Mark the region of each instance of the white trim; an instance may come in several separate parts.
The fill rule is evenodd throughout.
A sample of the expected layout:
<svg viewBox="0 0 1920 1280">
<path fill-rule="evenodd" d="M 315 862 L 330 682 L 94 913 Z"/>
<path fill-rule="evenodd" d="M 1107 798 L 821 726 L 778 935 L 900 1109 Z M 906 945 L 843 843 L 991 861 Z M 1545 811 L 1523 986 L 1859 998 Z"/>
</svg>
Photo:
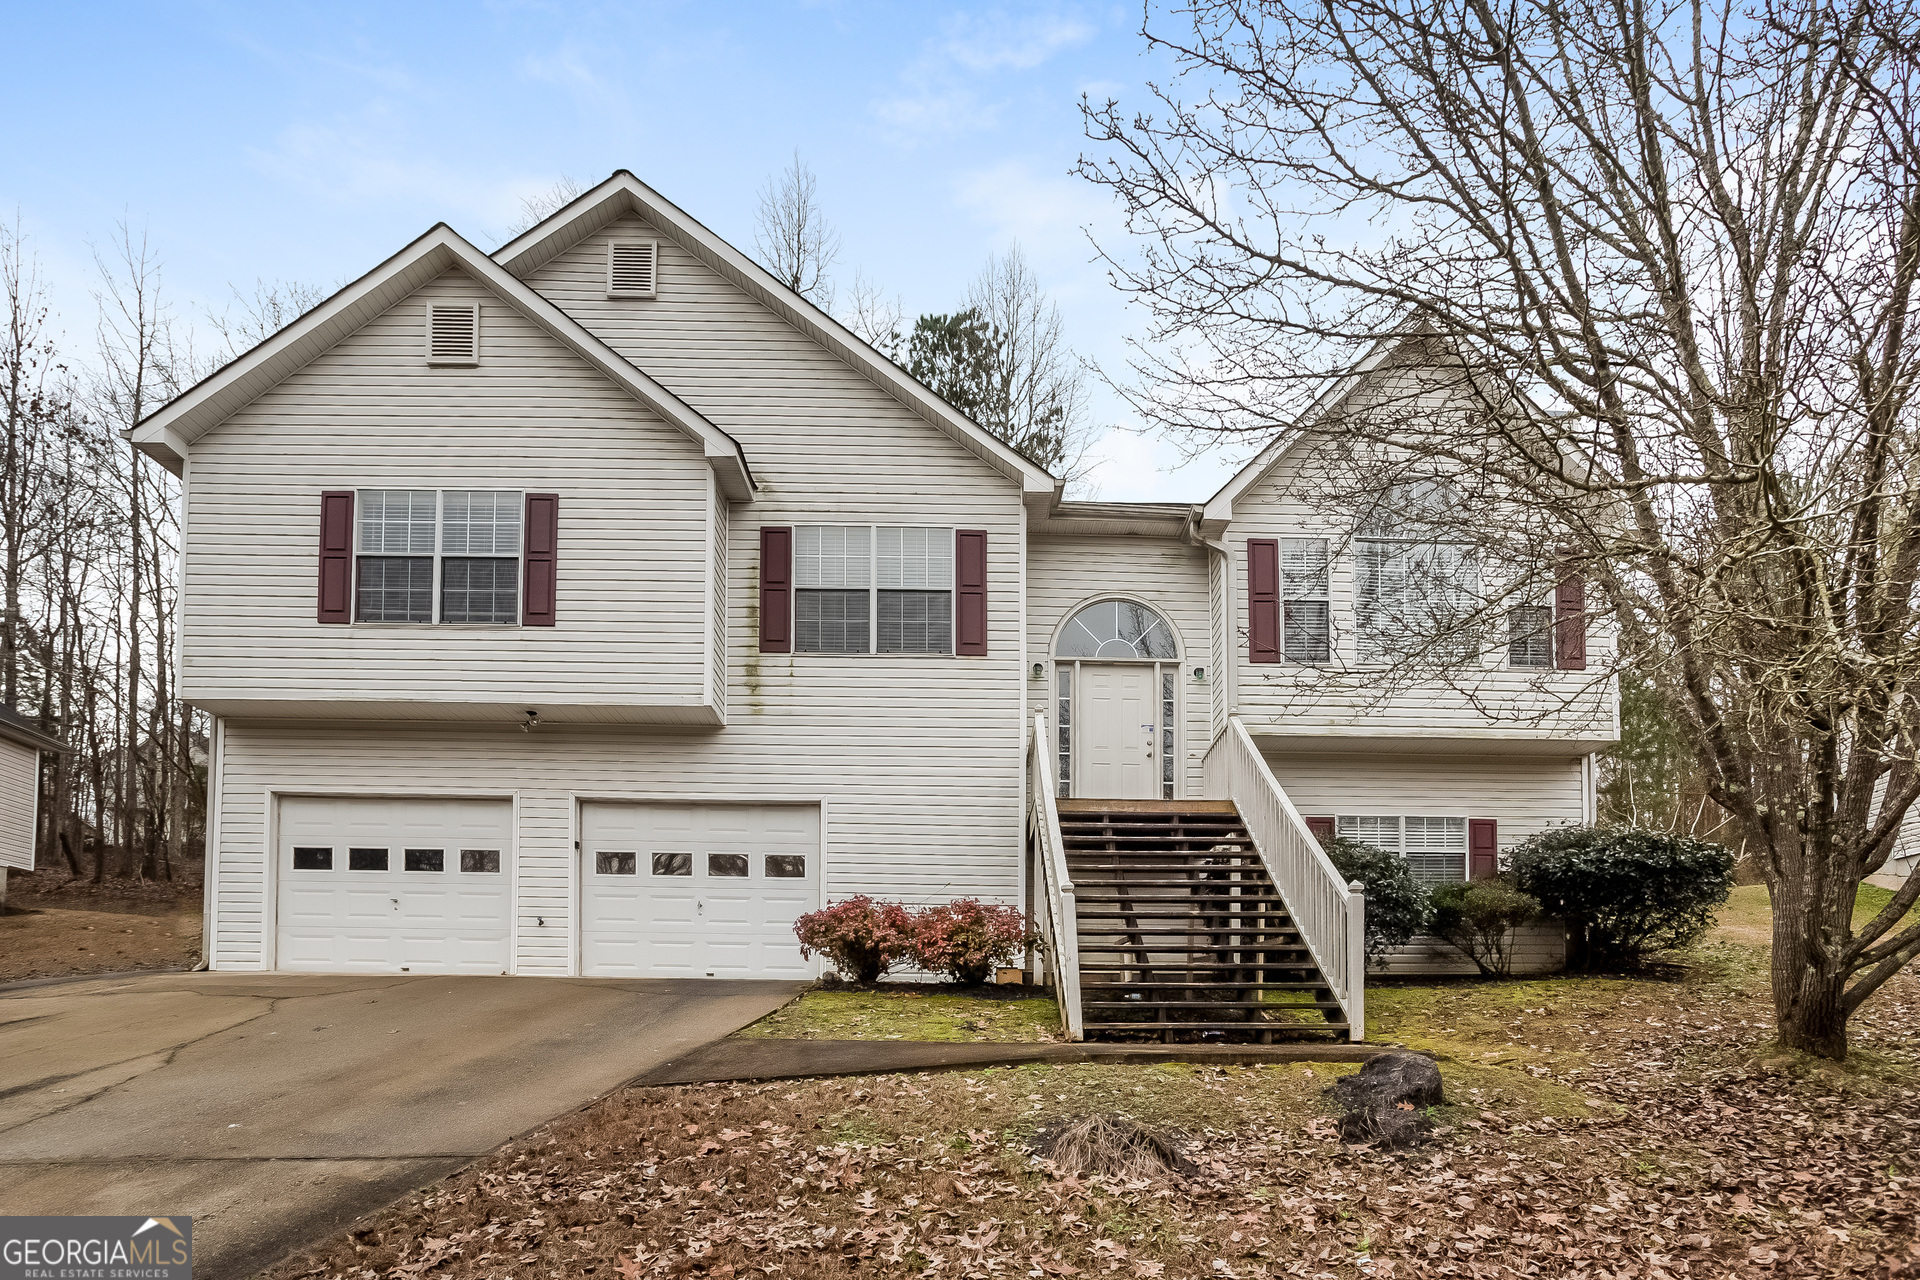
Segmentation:
<svg viewBox="0 0 1920 1280">
<path fill-rule="evenodd" d="M 203 952 L 209 971 L 216 967 L 216 949 L 219 921 L 219 869 L 222 858 L 221 838 L 225 756 L 224 745 L 226 722 L 224 717 L 212 716 L 209 738 L 209 773 L 207 807 L 207 828 L 203 842 Z"/>
</svg>

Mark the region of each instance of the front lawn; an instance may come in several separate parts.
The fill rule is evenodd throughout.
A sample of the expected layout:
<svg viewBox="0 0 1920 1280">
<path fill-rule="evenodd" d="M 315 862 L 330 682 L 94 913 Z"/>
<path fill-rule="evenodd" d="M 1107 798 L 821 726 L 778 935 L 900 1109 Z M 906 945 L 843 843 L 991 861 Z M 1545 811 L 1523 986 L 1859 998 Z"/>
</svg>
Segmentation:
<svg viewBox="0 0 1920 1280">
<path fill-rule="evenodd" d="M 897 1040 L 961 1042 L 1043 1042 L 1061 1039 L 1058 1005 L 1050 998 L 1022 993 L 1020 988 L 1000 988 L 991 999 L 901 984 L 862 989 L 812 988 L 788 1005 L 738 1033 L 744 1037 L 786 1039 Z"/>
<path fill-rule="evenodd" d="M 1738 901 L 1723 930 L 1687 964 L 1651 976 L 1378 983 L 1368 990 L 1372 1035 L 1437 1053 L 1447 1094 L 1432 1144 L 1401 1155 L 1341 1144 L 1322 1089 L 1352 1067 L 1313 1064 L 1246 1067 L 1035 1065 L 957 1073 L 620 1091 L 515 1143 L 367 1226 L 275 1271 L 276 1277 L 708 1277 L 1268 1277 L 1720 1277 L 1882 1275 L 1919 1263 L 1920 982 L 1902 976 L 1855 1019 L 1860 1053 L 1849 1070 L 1759 1055 L 1772 1031 L 1761 953 L 1738 933 L 1752 904 Z M 1048 1123 L 1092 1112 L 1118 1112 L 1177 1134 L 1192 1171 L 1143 1183 L 1044 1167 L 1026 1145 Z M 904 1026 L 965 1028 L 983 1016 L 948 997 L 815 992 L 784 1011 L 789 1029 L 905 1036 Z M 1050 1027 L 1039 1000 L 990 1003 Z"/>
</svg>

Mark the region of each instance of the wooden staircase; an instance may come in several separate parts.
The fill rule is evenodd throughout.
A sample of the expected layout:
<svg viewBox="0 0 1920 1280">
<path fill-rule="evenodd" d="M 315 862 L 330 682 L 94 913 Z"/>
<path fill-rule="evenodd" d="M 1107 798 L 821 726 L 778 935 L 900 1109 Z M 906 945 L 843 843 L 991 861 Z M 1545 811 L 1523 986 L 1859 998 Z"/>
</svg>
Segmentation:
<svg viewBox="0 0 1920 1280">
<path fill-rule="evenodd" d="M 1063 800 L 1058 803 L 1060 831 L 1073 886 L 1083 1020 L 1088 1038 L 1259 1041 L 1348 1035 L 1346 1018 L 1262 864 L 1246 828 L 1232 802 Z"/>
</svg>

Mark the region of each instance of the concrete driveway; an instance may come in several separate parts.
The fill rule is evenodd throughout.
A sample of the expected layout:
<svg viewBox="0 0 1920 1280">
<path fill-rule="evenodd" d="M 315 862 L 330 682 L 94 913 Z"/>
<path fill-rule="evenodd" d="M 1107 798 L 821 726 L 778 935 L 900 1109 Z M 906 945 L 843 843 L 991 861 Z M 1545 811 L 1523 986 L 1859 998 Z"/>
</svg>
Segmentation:
<svg viewBox="0 0 1920 1280">
<path fill-rule="evenodd" d="M 775 982 L 197 973 L 148 975 L 0 988 L 0 1203 L 6 1213 L 192 1214 L 197 1277 L 242 1278 L 356 1217 L 437 1179 L 520 1133 L 595 1098 L 666 1060 L 754 1021 L 792 997 L 799 984 Z"/>
</svg>

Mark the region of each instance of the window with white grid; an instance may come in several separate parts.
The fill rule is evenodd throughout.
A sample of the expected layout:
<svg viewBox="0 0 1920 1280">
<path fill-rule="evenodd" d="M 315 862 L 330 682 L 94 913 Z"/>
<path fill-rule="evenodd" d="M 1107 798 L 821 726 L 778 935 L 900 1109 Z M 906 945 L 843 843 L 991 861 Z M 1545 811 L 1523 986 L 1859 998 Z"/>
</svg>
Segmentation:
<svg viewBox="0 0 1920 1280">
<path fill-rule="evenodd" d="M 1330 660 L 1330 623 L 1328 545 L 1325 538 L 1281 538 L 1279 546 L 1282 593 L 1284 655 L 1288 661 L 1304 663 L 1324 663 Z"/>
<path fill-rule="evenodd" d="M 945 527 L 859 526 L 796 526 L 794 536 L 794 650 L 799 653 L 917 653 L 948 654 L 953 652 L 953 531 Z"/>
<path fill-rule="evenodd" d="M 518 622 L 524 494 L 506 490 L 361 490 L 356 494 L 358 550 L 355 617 L 360 622 L 513 624 Z"/>
<path fill-rule="evenodd" d="M 1340 837 L 1356 840 L 1404 857 L 1417 881 L 1428 885 L 1466 880 L 1468 823 L 1466 817 L 1371 815 L 1341 815 L 1336 818 L 1336 832 Z"/>
</svg>

